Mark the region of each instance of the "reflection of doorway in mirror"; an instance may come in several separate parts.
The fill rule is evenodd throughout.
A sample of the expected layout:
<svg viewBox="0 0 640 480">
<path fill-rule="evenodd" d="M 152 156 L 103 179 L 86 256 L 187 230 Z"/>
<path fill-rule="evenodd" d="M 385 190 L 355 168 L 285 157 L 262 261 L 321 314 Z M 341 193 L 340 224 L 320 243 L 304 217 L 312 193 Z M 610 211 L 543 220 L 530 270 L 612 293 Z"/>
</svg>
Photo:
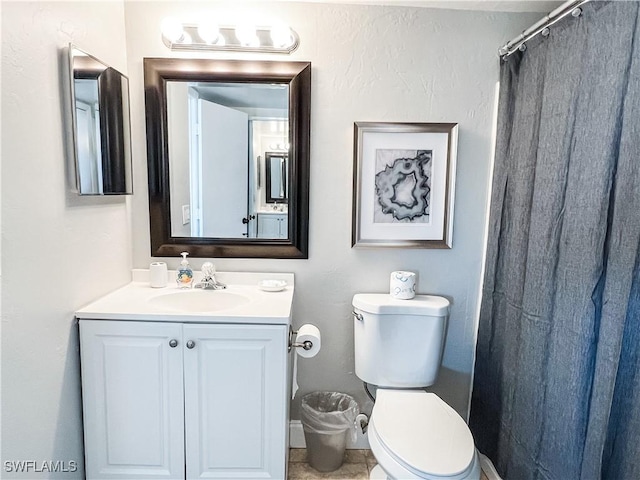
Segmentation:
<svg viewBox="0 0 640 480">
<path fill-rule="evenodd" d="M 287 206 L 285 202 L 273 203 L 268 202 L 270 185 L 267 181 L 270 152 L 277 151 L 281 157 L 288 155 L 288 132 L 289 126 L 286 116 L 272 116 L 268 117 L 252 119 L 252 154 L 255 186 L 250 186 L 250 191 L 255 192 L 253 206 L 257 222 L 255 235 L 259 238 L 271 238 L 284 239 L 288 238 L 287 228 L 288 220 Z M 274 213 L 278 214 L 278 229 L 273 228 Z M 288 167 L 283 178 L 288 178 Z"/>
<path fill-rule="evenodd" d="M 103 194 L 103 186 L 102 157 L 100 130 L 98 79 L 74 79 L 75 106 L 76 120 L 76 148 L 78 176 L 80 192 L 86 193 Z"/>
<path fill-rule="evenodd" d="M 167 93 L 167 127 L 170 185 L 171 237 L 246 238 L 282 238 L 259 228 L 259 213 L 266 211 L 281 213 L 285 218 L 282 224 L 288 224 L 288 214 L 285 201 L 281 200 L 275 205 L 267 203 L 265 179 L 265 153 L 276 149 L 288 156 L 288 114 L 286 89 L 278 85 L 251 85 L 218 83 L 169 81 L 166 85 Z M 282 191 L 288 187 L 288 165 L 281 163 Z"/>
<path fill-rule="evenodd" d="M 77 148 L 80 188 L 80 192 L 90 192 L 103 193 L 102 168 L 102 158 L 99 127 L 98 110 L 91 105 L 76 99 L 75 110 L 76 108 Z"/>
<path fill-rule="evenodd" d="M 257 162 L 258 178 L 256 206 L 257 213 L 277 211 L 287 214 L 286 194 L 283 195 L 281 200 L 272 201 L 273 196 L 267 190 L 272 184 L 267 185 L 267 180 L 271 166 L 272 158 L 281 157 L 277 161 L 281 168 L 281 182 L 277 182 L 273 187 L 279 191 L 275 198 L 280 197 L 280 188 L 285 190 L 288 183 L 288 165 L 280 159 L 288 157 L 288 122 L 283 118 L 266 118 L 253 121 L 252 134 L 254 138 L 253 142 L 254 156 L 259 157 Z"/>
<path fill-rule="evenodd" d="M 202 236 L 221 238 L 243 238 L 247 232 L 246 224 L 241 221 L 247 214 L 248 185 L 246 181 L 240 182 L 233 180 L 240 178 L 245 179 L 248 175 L 248 161 L 247 163 L 249 117 L 246 113 L 201 99 L 199 103 L 200 119 L 200 148 L 199 161 L 200 181 L 202 187 L 212 186 L 216 188 L 200 188 L 201 200 L 200 217 L 202 224 Z"/>
<path fill-rule="evenodd" d="M 247 214 L 247 185 L 249 126 L 248 114 L 239 110 L 221 105 L 207 99 L 193 82 L 167 82 L 168 137 L 170 165 L 171 207 L 171 235 L 177 237 L 247 238 L 247 226 L 243 221 Z M 185 210 L 189 210 L 189 215 L 184 214 Z"/>
</svg>

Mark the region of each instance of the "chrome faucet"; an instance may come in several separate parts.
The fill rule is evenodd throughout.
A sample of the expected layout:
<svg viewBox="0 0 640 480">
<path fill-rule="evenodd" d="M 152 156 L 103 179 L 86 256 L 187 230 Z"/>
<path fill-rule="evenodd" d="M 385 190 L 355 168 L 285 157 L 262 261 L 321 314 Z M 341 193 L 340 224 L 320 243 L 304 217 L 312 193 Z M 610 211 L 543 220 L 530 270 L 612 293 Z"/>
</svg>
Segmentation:
<svg viewBox="0 0 640 480">
<path fill-rule="evenodd" d="M 223 283 L 218 281 L 215 277 L 215 268 L 213 264 L 209 262 L 205 262 L 202 266 L 203 279 L 199 283 L 194 284 L 193 288 L 196 288 L 208 290 L 216 290 L 225 289 L 227 286 Z"/>
</svg>

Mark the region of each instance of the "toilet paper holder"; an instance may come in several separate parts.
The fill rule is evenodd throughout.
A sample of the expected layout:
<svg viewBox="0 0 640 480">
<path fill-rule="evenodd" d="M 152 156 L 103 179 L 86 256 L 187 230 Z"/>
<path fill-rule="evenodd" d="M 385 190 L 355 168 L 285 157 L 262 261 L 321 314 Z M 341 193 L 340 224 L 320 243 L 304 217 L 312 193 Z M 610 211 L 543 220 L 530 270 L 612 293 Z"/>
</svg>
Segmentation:
<svg viewBox="0 0 640 480">
<path fill-rule="evenodd" d="M 289 330 L 288 353 L 291 351 L 292 347 L 297 348 L 302 348 L 307 351 L 313 349 L 313 342 L 308 340 L 303 342 L 293 342 L 293 335 L 297 335 L 298 331 L 294 331 L 290 325 Z"/>
</svg>

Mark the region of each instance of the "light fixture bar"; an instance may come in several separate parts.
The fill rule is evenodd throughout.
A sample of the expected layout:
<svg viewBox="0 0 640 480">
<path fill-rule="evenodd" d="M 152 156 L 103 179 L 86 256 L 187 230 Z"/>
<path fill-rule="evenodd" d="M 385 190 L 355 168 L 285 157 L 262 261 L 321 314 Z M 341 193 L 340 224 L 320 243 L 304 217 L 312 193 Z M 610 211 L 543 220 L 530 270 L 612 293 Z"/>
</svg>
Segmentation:
<svg viewBox="0 0 640 480">
<path fill-rule="evenodd" d="M 206 29 L 206 36 L 201 26 L 194 24 L 181 24 L 182 30 L 179 35 L 175 31 L 168 32 L 163 29 L 162 34 L 162 41 L 170 50 L 203 50 L 255 52 L 291 54 L 299 45 L 299 38 L 296 32 L 289 27 L 277 26 L 272 27 L 266 26 L 250 27 L 220 26 L 213 29 L 217 36 L 211 34 L 212 28 Z"/>
</svg>

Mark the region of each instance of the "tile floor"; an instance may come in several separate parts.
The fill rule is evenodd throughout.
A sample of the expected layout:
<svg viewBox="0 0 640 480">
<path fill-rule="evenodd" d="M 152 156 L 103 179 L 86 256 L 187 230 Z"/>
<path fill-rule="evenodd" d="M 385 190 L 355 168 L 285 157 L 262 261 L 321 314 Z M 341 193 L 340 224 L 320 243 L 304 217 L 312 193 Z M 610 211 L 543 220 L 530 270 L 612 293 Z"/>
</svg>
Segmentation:
<svg viewBox="0 0 640 480">
<path fill-rule="evenodd" d="M 368 480 L 370 469 L 374 468 L 377 463 L 373 455 L 370 450 L 358 450 L 350 449 L 346 450 L 344 463 L 337 471 L 325 473 L 319 472 L 309 465 L 306 461 L 306 449 L 290 449 L 288 480 L 317 480 L 321 479 L 342 480 Z M 481 480 L 489 480 L 483 471 L 481 475 Z"/>
<path fill-rule="evenodd" d="M 370 450 L 360 450 L 350 449 L 346 450 L 344 463 L 338 470 L 326 473 L 319 472 L 309 465 L 306 461 L 306 449 L 290 449 L 288 480 L 317 480 L 321 479 L 342 480 L 367 480 L 369 477 L 369 472 L 377 463 Z"/>
</svg>

